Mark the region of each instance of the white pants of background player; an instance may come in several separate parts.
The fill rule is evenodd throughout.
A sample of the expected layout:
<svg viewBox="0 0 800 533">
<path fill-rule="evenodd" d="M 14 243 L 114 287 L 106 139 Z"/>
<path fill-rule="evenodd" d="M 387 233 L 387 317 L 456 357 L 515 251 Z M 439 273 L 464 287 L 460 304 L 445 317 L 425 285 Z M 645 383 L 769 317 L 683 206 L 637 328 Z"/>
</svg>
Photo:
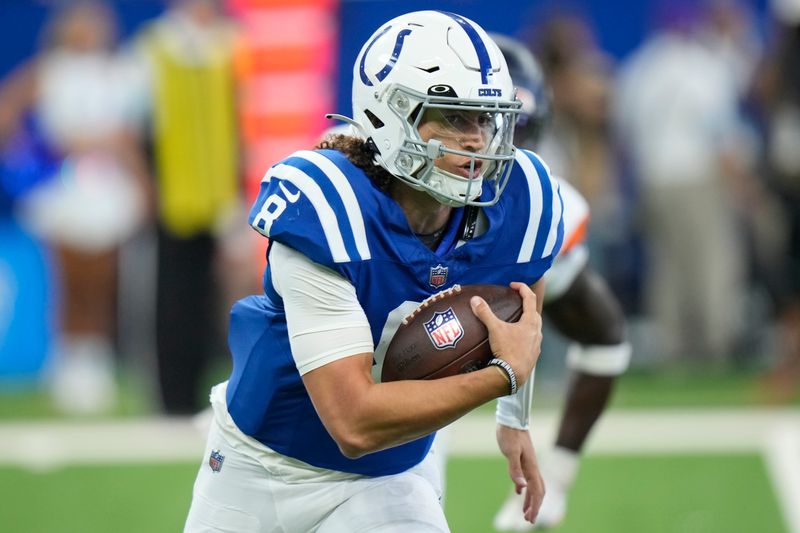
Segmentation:
<svg viewBox="0 0 800 533">
<path fill-rule="evenodd" d="M 184 531 L 188 533 L 224 532 L 239 533 L 405 533 L 409 532 L 432 533 L 450 532 L 440 502 L 442 485 L 435 452 L 431 452 L 421 464 L 401 474 L 378 477 L 369 477 L 317 468 L 275 452 L 242 433 L 235 425 L 227 411 L 225 400 L 226 382 L 212 389 L 211 399 L 214 415 L 202 464 L 194 486 L 193 501 Z M 225 458 L 217 472 L 210 467 L 209 458 L 213 450 Z"/>
</svg>

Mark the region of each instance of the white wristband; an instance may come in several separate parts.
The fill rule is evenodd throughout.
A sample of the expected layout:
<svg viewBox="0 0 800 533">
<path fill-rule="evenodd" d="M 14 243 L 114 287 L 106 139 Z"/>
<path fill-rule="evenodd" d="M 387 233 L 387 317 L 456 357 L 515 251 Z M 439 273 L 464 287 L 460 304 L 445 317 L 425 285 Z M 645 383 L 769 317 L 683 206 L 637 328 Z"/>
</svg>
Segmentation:
<svg viewBox="0 0 800 533">
<path fill-rule="evenodd" d="M 517 391 L 517 382 L 515 373 L 513 369 L 510 364 L 506 361 L 502 359 L 498 358 L 492 358 L 487 364 L 487 366 L 496 366 L 503 370 L 506 374 L 508 378 L 510 386 L 510 390 L 509 395 L 514 395 Z"/>
</svg>

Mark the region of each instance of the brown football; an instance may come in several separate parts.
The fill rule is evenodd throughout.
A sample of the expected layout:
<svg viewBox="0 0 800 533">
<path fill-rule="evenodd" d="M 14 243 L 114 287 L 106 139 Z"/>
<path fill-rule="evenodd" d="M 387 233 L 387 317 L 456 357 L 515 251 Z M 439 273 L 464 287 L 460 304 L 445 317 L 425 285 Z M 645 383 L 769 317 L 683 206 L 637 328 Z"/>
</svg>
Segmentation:
<svg viewBox="0 0 800 533">
<path fill-rule="evenodd" d="M 456 285 L 447 290 L 435 294 L 420 304 L 403 322 L 394 335 L 386 351 L 381 378 L 383 382 L 413 379 L 435 379 L 473 371 L 484 367 L 493 356 L 489 345 L 487 328 L 471 310 L 470 298 L 475 295 L 481 296 L 502 321 L 516 322 L 522 314 L 522 300 L 517 291 L 509 287 L 497 285 Z"/>
</svg>

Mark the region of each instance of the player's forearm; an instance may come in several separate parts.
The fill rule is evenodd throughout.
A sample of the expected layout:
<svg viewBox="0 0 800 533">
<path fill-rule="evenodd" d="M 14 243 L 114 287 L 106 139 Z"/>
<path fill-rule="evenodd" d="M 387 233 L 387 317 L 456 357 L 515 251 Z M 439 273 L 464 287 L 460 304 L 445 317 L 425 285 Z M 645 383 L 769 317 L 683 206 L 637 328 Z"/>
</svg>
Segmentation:
<svg viewBox="0 0 800 533">
<path fill-rule="evenodd" d="M 509 385 L 505 377 L 493 367 L 471 373 L 430 381 L 401 381 L 370 385 L 362 394 L 339 413 L 338 419 L 324 422 L 345 455 L 353 458 L 405 443 L 438 430 L 480 405 L 507 393 Z"/>
</svg>

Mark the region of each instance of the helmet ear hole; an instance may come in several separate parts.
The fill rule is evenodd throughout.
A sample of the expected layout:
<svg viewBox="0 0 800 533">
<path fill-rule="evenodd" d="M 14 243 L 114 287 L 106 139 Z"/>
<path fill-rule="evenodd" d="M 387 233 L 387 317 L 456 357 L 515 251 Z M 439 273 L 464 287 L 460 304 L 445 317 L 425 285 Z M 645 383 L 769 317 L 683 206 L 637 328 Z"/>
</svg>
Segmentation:
<svg viewBox="0 0 800 533">
<path fill-rule="evenodd" d="M 380 129 L 385 125 L 383 121 L 374 114 L 374 113 L 367 109 L 363 111 L 375 129 Z"/>
</svg>

